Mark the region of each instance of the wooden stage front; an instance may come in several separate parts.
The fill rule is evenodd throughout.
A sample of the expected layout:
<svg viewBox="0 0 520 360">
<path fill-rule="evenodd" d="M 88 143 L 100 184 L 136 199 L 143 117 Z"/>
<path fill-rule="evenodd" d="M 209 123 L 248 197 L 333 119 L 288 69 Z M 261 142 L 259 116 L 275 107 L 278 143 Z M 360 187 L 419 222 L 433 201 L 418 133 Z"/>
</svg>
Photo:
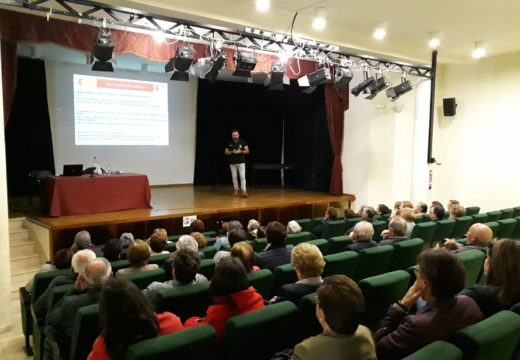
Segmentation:
<svg viewBox="0 0 520 360">
<path fill-rule="evenodd" d="M 276 220 L 286 224 L 289 220 L 323 216 L 327 207 L 348 208 L 351 201 L 356 200 L 354 195 L 333 196 L 329 194 L 292 189 L 250 189 L 248 198 L 231 197 L 232 187 L 223 187 L 215 192 L 208 186 L 198 186 L 185 185 L 179 186 L 152 188 L 152 210 L 137 210 L 53 218 L 41 216 L 29 216 L 27 220 L 49 230 L 50 254 L 62 248 L 70 246 L 75 233 L 80 230 L 85 229 L 89 231 L 95 244 L 100 244 L 113 237 L 119 237 L 122 232 L 132 232 L 136 238 L 146 238 L 157 228 L 165 228 L 169 235 L 187 233 L 187 228 L 183 228 L 183 216 L 195 215 L 205 223 L 206 231 L 219 229 L 221 221 L 240 220 L 245 226 L 251 217 L 257 219 L 263 224 Z"/>
</svg>

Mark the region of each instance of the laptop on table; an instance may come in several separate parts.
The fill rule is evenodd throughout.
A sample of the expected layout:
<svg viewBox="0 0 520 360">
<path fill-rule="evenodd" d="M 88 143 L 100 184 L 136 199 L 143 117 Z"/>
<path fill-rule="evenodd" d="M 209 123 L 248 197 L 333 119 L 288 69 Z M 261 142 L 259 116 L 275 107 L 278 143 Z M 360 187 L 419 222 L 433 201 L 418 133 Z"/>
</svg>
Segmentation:
<svg viewBox="0 0 520 360">
<path fill-rule="evenodd" d="M 63 168 L 63 175 L 61 176 L 81 176 L 83 173 L 83 165 L 81 164 L 74 164 L 72 165 L 64 165 Z"/>
</svg>

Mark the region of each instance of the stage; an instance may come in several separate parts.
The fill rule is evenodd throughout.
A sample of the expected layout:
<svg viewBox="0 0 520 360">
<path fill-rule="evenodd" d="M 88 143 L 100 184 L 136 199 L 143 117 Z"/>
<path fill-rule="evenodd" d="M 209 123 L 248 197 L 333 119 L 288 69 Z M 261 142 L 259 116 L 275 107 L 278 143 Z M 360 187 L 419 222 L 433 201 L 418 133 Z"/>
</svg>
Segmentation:
<svg viewBox="0 0 520 360">
<path fill-rule="evenodd" d="M 195 215 L 206 223 L 206 231 L 219 229 L 221 221 L 239 220 L 246 226 L 249 219 L 254 218 L 264 225 L 271 221 L 277 220 L 285 224 L 290 220 L 323 216 L 327 207 L 348 208 L 355 199 L 355 195 L 334 196 L 324 193 L 305 191 L 292 188 L 288 189 L 248 189 L 249 198 L 232 197 L 232 186 L 223 186 L 215 191 L 209 186 L 179 185 L 181 186 L 153 187 L 151 191 L 152 195 L 151 202 L 153 210 L 137 210 L 73 216 L 64 216 L 55 218 L 39 215 L 28 216 L 26 223 L 35 234 L 48 233 L 48 240 L 38 239 L 44 253 L 50 255 L 62 248 L 70 246 L 75 233 L 80 230 L 85 229 L 89 231 L 95 244 L 101 244 L 111 237 L 119 237 L 122 232 L 132 232 L 136 238 L 146 238 L 158 227 L 166 229 L 169 235 L 188 233 L 182 224 L 183 216 Z"/>
</svg>

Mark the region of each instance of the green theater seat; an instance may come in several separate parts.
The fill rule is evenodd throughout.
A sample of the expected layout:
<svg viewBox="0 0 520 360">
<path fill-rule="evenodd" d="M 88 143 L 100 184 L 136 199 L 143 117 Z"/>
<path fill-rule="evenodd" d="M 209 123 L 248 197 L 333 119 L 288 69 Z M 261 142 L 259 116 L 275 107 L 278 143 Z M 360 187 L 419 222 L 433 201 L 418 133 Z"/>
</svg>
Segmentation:
<svg viewBox="0 0 520 360">
<path fill-rule="evenodd" d="M 344 235 L 343 236 L 333 237 L 329 239 L 328 240 L 328 252 L 329 254 L 333 254 L 344 251 L 347 245 L 351 244 L 352 242 L 349 237 L 350 236 Z"/>
<path fill-rule="evenodd" d="M 301 332 L 301 338 L 304 339 L 308 337 L 313 336 L 320 334 L 323 330 L 316 317 L 316 306 L 317 302 L 316 299 L 317 293 L 315 292 L 302 297 L 300 301 L 299 307 L 301 314 L 300 320 L 302 325 L 300 326 Z"/>
<path fill-rule="evenodd" d="M 334 220 L 336 221 L 331 221 L 326 224 L 325 225 L 324 229 L 321 236 L 324 239 L 328 239 L 332 237 L 339 236 L 343 235 L 347 229 L 346 227 L 347 223 L 343 220 Z"/>
<path fill-rule="evenodd" d="M 394 247 L 390 245 L 384 245 L 376 247 L 364 249 L 359 252 L 359 262 L 357 278 L 353 280 L 362 279 L 373 276 L 382 274 L 390 271 L 394 251 Z"/>
<path fill-rule="evenodd" d="M 312 219 L 308 218 L 304 218 L 304 219 L 295 220 L 301 227 L 302 228 L 302 232 L 310 232 L 312 229 L 313 223 Z"/>
<path fill-rule="evenodd" d="M 213 276 L 215 268 L 215 262 L 211 259 L 202 259 L 201 262 L 200 266 L 199 273 L 203 275 L 209 280 L 211 280 Z"/>
<path fill-rule="evenodd" d="M 252 245 L 255 252 L 260 252 L 265 249 L 266 245 L 267 247 L 267 242 L 266 238 L 259 238 L 254 240 Z"/>
<path fill-rule="evenodd" d="M 260 293 L 265 300 L 269 300 L 271 297 L 271 293 L 273 285 L 273 275 L 269 269 L 265 269 L 254 272 L 247 273 L 248 284 L 254 287 L 258 293 Z"/>
<path fill-rule="evenodd" d="M 357 268 L 359 259 L 359 255 L 353 251 L 346 251 L 338 253 L 324 256 L 326 263 L 322 277 L 326 277 L 332 275 L 338 274 L 342 274 L 347 276 L 351 278 L 356 278 Z"/>
<path fill-rule="evenodd" d="M 212 298 L 209 290 L 210 282 L 203 282 L 195 285 L 188 285 L 160 291 L 157 294 L 155 308 L 157 313 L 168 311 L 174 313 L 182 319 L 183 323 L 189 318 L 193 316 L 205 317 L 207 308 L 213 303 Z"/>
<path fill-rule="evenodd" d="M 424 347 L 412 354 L 402 359 L 405 360 L 429 360 L 433 359 L 452 360 L 463 360 L 463 352 L 458 348 L 452 344 L 444 341 L 439 340 L 432 343 Z"/>
<path fill-rule="evenodd" d="M 154 255 L 150 257 L 148 263 L 151 264 L 157 264 L 160 268 L 164 263 L 164 262 L 170 258 L 172 254 L 168 253 L 166 254 L 164 254 Z"/>
<path fill-rule="evenodd" d="M 376 221 L 372 223 L 374 230 L 373 240 L 377 242 L 381 241 L 382 239 L 381 234 L 383 230 L 387 229 L 388 225 L 386 221 Z"/>
<path fill-rule="evenodd" d="M 466 207 L 466 216 L 470 216 L 474 215 L 479 214 L 480 210 L 480 207 L 476 206 L 471 206 L 473 207 Z"/>
<path fill-rule="evenodd" d="M 447 219 L 445 220 L 441 220 L 437 222 L 437 225 L 434 234 L 432 245 L 437 242 L 440 242 L 446 238 L 452 238 L 452 236 L 453 230 L 457 222 L 453 219 Z"/>
<path fill-rule="evenodd" d="M 452 236 L 450 237 L 457 239 L 465 237 L 465 235 L 469 229 L 472 223 L 473 218 L 470 216 L 462 216 L 464 217 L 455 218 L 456 223 L 453 229 Z"/>
<path fill-rule="evenodd" d="M 286 264 L 276 267 L 273 273 L 273 284 L 272 293 L 277 292 L 279 288 L 283 285 L 293 283 L 298 281 L 295 269 L 291 264 Z"/>
<path fill-rule="evenodd" d="M 466 272 L 465 288 L 477 283 L 482 273 L 484 261 L 486 256 L 483 251 L 479 250 L 469 250 L 462 252 L 458 253 L 457 255 L 461 260 L 465 268 Z"/>
<path fill-rule="evenodd" d="M 511 218 L 513 217 L 514 213 L 515 212 L 513 208 L 507 208 L 505 209 L 501 209 L 500 211 L 502 215 L 501 218 L 501 220 Z"/>
<path fill-rule="evenodd" d="M 150 284 L 155 281 L 160 282 L 165 282 L 165 271 L 162 269 L 155 269 L 157 270 L 152 270 L 134 273 L 133 274 L 123 275 L 122 277 L 127 279 L 134 283 L 141 290 L 146 288 Z"/>
<path fill-rule="evenodd" d="M 217 251 L 215 247 L 213 246 L 206 246 L 206 247 L 199 249 L 199 252 L 203 253 L 205 259 L 213 259 Z"/>
<path fill-rule="evenodd" d="M 325 239 L 315 239 L 317 240 L 312 240 L 307 242 L 307 243 L 312 244 L 318 247 L 323 255 L 327 255 L 328 253 L 328 241 Z"/>
<path fill-rule="evenodd" d="M 437 224 L 434 222 L 428 221 L 430 222 L 426 222 L 420 223 L 415 225 L 412 231 L 410 238 L 421 238 L 424 242 L 424 247 L 430 247 L 433 242 L 435 232 Z"/>
<path fill-rule="evenodd" d="M 493 235 L 494 239 L 498 235 L 500 227 L 500 223 L 496 221 L 489 222 L 489 221 L 484 224 L 491 228 L 491 229 L 493 233 Z"/>
<path fill-rule="evenodd" d="M 516 229 L 517 223 L 517 219 L 510 218 L 506 218 L 506 219 L 499 220 L 497 221 L 500 225 L 499 229 L 497 233 L 496 237 L 500 239 L 503 238 L 511 238 L 513 235 Z"/>
<path fill-rule="evenodd" d="M 487 222 L 494 222 L 500 220 L 502 216 L 502 213 L 499 211 L 490 211 L 492 212 L 487 212 L 488 217 Z"/>
<path fill-rule="evenodd" d="M 422 250 L 424 243 L 423 239 L 418 238 L 407 240 L 398 242 L 392 245 L 394 248 L 394 252 L 392 262 L 391 270 L 405 270 L 412 266 L 416 264 L 417 257 Z"/>
<path fill-rule="evenodd" d="M 487 222 L 488 217 L 489 216 L 485 213 L 481 214 L 477 214 L 470 216 L 472 217 L 472 221 L 471 224 L 479 223 L 483 223 Z"/>
<path fill-rule="evenodd" d="M 295 246 L 303 242 L 309 241 L 312 239 L 311 234 L 311 233 L 307 231 L 303 231 L 301 232 L 287 235 L 287 244 L 289 244 Z"/>
</svg>

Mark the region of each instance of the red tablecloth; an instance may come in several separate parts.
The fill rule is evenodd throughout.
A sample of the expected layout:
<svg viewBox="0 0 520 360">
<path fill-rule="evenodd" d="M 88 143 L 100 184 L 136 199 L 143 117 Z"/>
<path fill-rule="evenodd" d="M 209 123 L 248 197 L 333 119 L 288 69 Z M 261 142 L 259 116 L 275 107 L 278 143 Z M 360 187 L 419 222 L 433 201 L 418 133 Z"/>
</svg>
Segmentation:
<svg viewBox="0 0 520 360">
<path fill-rule="evenodd" d="M 50 176 L 46 178 L 42 200 L 43 210 L 51 216 L 79 215 L 137 209 L 151 209 L 150 201 L 151 195 L 148 179 L 146 175 L 134 174 L 114 174 L 112 175 L 98 175 L 94 177 L 87 175 L 75 177 L 62 177 Z"/>
</svg>

